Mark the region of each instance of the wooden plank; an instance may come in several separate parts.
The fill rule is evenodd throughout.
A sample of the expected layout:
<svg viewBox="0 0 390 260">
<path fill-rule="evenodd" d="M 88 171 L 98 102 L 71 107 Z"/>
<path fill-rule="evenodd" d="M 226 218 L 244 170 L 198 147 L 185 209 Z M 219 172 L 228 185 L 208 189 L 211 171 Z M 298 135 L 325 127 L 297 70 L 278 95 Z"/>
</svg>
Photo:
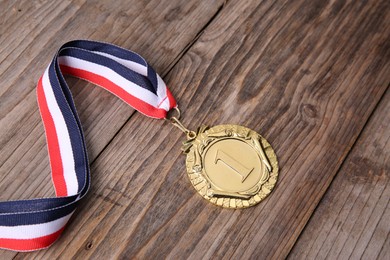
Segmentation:
<svg viewBox="0 0 390 260">
<path fill-rule="evenodd" d="M 61 44 L 72 39 L 83 38 L 108 41 L 141 53 L 162 75 L 166 74 L 176 61 L 193 41 L 222 5 L 223 1 L 210 1 L 199 3 L 195 1 L 131 1 L 81 1 L 1 1 L 0 6 L 0 55 L 1 59 L 0 76 L 2 83 L 0 91 L 0 200 L 20 199 L 55 195 L 50 178 L 50 170 L 43 130 L 36 102 L 35 89 L 36 82 L 54 54 Z M 132 109 L 112 95 L 85 82 L 70 78 L 69 81 L 84 129 L 86 137 L 90 161 L 94 160 L 133 113 Z M 0 250 L 0 258 L 7 258 L 16 254 Z"/>
<path fill-rule="evenodd" d="M 92 165 L 93 183 L 91 192 L 82 203 L 76 217 L 60 239 L 51 249 L 28 255 L 47 259 L 61 255 L 65 258 L 161 258 L 182 259 L 219 258 L 248 259 L 283 258 L 287 255 L 351 148 L 389 83 L 389 32 L 389 4 L 386 0 L 363 3 L 352 1 L 256 1 L 230 1 L 188 52 L 165 78 L 178 100 L 184 113 L 184 123 L 193 129 L 203 123 L 213 124 L 228 123 L 243 124 L 260 131 L 273 145 L 278 155 L 281 168 L 279 183 L 269 198 L 258 206 L 240 211 L 221 209 L 207 203 L 192 189 L 185 175 L 184 158 L 178 153 L 182 139 L 177 130 L 163 122 L 147 120 L 139 113 L 133 116 Z"/>
<path fill-rule="evenodd" d="M 390 259 L 389 247 L 384 246 L 390 235 L 390 207 L 389 203 L 390 193 L 390 95 L 390 90 L 387 93 L 376 110 L 339 172 L 293 248 L 290 255 L 290 259 L 377 259 L 382 252 L 381 259 Z"/>
</svg>

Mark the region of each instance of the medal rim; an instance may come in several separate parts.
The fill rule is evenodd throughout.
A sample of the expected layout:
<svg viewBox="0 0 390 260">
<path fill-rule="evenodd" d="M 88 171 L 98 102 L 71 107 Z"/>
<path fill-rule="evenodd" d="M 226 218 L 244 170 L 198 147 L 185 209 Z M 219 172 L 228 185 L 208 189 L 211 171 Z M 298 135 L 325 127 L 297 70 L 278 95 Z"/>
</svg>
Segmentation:
<svg viewBox="0 0 390 260">
<path fill-rule="evenodd" d="M 196 137 L 191 140 L 187 141 L 187 145 L 191 142 L 191 148 L 183 149 L 187 152 L 186 163 L 186 170 L 191 183 L 199 195 L 213 204 L 219 206 L 226 208 L 245 208 L 253 206 L 264 200 L 268 196 L 275 186 L 278 178 L 278 161 L 274 150 L 267 140 L 254 130 L 240 125 L 224 124 L 222 125 L 217 125 L 210 128 L 201 127 Z M 212 196 L 213 190 L 210 188 L 214 185 L 205 172 L 204 159 L 207 151 L 211 146 L 207 147 L 209 145 L 217 143 L 217 140 L 208 141 L 213 137 L 208 136 L 225 130 L 226 135 L 216 139 L 227 139 L 229 138 L 244 142 L 254 149 L 262 164 L 261 167 L 268 172 L 268 177 L 266 181 L 260 185 L 255 194 L 248 199 L 243 199 L 227 195 L 218 196 L 218 198 Z M 259 144 L 266 157 L 266 158 L 271 166 L 271 171 L 268 171 L 266 166 L 261 157 L 261 151 L 258 150 L 255 144 L 250 144 L 250 138 L 257 138 Z M 200 144 L 206 145 L 206 148 L 201 149 L 201 155 L 200 165 L 196 165 L 194 161 L 193 155 Z M 258 186 L 260 182 L 254 185 L 253 187 Z M 260 181 L 264 178 L 260 177 Z M 205 191 L 204 187 L 207 187 Z"/>
</svg>

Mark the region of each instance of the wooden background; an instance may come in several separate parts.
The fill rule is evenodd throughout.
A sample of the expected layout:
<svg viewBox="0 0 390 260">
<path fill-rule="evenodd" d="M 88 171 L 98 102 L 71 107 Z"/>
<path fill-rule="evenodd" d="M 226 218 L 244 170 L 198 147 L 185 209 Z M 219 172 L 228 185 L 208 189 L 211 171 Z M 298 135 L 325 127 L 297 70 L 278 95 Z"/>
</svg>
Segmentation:
<svg viewBox="0 0 390 260">
<path fill-rule="evenodd" d="M 191 186 L 185 172 L 184 156 L 179 152 L 184 135 L 164 121 L 147 119 L 112 95 L 81 80 L 67 78 L 85 131 L 92 172 L 92 187 L 59 240 L 49 249 L 31 253 L 22 253 L 0 250 L 0 259 L 42 258 L 145 259 L 281 259 L 287 257 L 293 259 L 390 259 L 390 142 L 390 2 L 386 0 L 283 0 L 197 1 L 193 0 L 111 1 L 23 1 L 1 0 L 0 5 L 0 200 L 22 199 L 54 195 L 43 128 L 36 103 L 35 84 L 57 49 L 66 41 L 82 38 L 111 42 L 142 54 L 162 76 L 179 102 L 185 124 L 194 129 L 201 124 L 213 125 L 227 123 L 242 124 L 258 131 L 272 144 L 278 156 L 280 167 L 280 179 L 275 189 L 267 199 L 257 206 L 243 210 L 220 209 L 201 198 Z"/>
</svg>

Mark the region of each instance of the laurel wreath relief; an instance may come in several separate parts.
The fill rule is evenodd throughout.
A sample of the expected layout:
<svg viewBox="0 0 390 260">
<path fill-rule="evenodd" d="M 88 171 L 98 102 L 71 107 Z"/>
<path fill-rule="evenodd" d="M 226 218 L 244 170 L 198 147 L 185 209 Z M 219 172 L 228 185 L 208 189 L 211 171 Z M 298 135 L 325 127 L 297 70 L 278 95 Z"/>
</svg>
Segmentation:
<svg viewBox="0 0 390 260">
<path fill-rule="evenodd" d="M 198 129 L 197 134 L 194 138 L 190 139 L 183 143 L 183 152 L 187 154 L 186 165 L 188 175 L 192 184 L 199 194 L 214 204 L 224 207 L 231 208 L 243 208 L 255 205 L 264 199 L 271 192 L 275 185 L 278 177 L 278 166 L 276 156 L 270 144 L 260 135 L 254 131 L 242 126 L 234 125 L 220 125 L 210 128 L 203 126 Z M 255 186 L 244 192 L 231 192 L 221 191 L 210 182 L 204 169 L 203 159 L 208 146 L 218 140 L 224 138 L 237 138 L 245 141 L 256 151 L 265 167 L 265 172 L 260 180 Z"/>
</svg>

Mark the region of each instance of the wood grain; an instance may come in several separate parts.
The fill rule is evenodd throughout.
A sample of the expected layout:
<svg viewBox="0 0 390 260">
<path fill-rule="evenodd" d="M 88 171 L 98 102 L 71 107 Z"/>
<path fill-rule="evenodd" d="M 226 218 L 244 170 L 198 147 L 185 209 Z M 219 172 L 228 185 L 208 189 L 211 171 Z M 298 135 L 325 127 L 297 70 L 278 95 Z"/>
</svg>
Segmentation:
<svg viewBox="0 0 390 260">
<path fill-rule="evenodd" d="M 390 259 L 389 246 L 384 244 L 389 241 L 390 227 L 390 207 L 389 203 L 390 191 L 390 94 L 388 90 L 376 111 L 351 151 L 339 172 L 302 233 L 290 254 L 290 259 Z"/>
<path fill-rule="evenodd" d="M 11 61 L 8 69 L 0 72 L 12 78 L 1 96 L 1 148 L 0 198 L 5 199 L 52 194 L 44 141 L 37 113 L 34 109 L 33 82 L 27 83 L 34 70 L 42 71 L 48 60 L 41 57 L 60 45 L 59 37 L 88 35 L 95 40 L 101 38 L 141 52 L 154 66 L 164 77 L 176 97 L 183 112 L 183 122 L 193 130 L 201 124 L 242 124 L 259 131 L 273 146 L 279 158 L 280 180 L 269 198 L 256 207 L 237 211 L 218 208 L 204 201 L 191 186 L 185 174 L 184 157 L 179 152 L 183 138 L 177 129 L 162 121 L 150 120 L 128 108 L 107 94 L 82 82 L 71 80 L 76 100 L 92 157 L 92 188 L 62 236 L 50 249 L 27 254 L 17 253 L 16 258 L 51 258 L 194 259 L 279 259 L 286 257 L 356 141 L 390 82 L 390 9 L 388 1 L 325 1 L 294 0 L 263 1 L 245 0 L 224 3 L 204 1 L 170 1 L 145 3 L 134 1 L 122 15 L 123 1 L 101 4 L 80 1 L 76 7 L 69 2 L 61 3 L 65 17 L 54 14 L 52 20 L 58 22 L 54 27 L 47 21 L 36 21 L 36 26 L 46 22 L 49 30 L 31 43 L 34 55 L 25 62 Z M 11 170 L 23 173 L 16 181 L 8 175 Z M 16 256 L 6 251 L 0 251 L 1 258 Z M 21 80 L 13 71 L 29 72 Z M 155 39 L 156 27 L 166 32 Z M 0 54 L 4 57 L 10 55 L 5 47 Z M 374 247 L 369 253 L 385 254 Z M 30 44 L 18 50 L 27 52 Z M 178 15 L 167 15 L 175 9 Z M 378 233 L 379 240 L 383 242 L 383 234 Z M 158 17 L 150 20 L 150 13 Z M 101 11 L 101 16 L 90 22 Z M 13 23 L 22 26 L 16 18 Z M 145 30 L 136 31 L 137 26 Z M 31 64 L 38 64 L 33 70 Z"/>
</svg>

